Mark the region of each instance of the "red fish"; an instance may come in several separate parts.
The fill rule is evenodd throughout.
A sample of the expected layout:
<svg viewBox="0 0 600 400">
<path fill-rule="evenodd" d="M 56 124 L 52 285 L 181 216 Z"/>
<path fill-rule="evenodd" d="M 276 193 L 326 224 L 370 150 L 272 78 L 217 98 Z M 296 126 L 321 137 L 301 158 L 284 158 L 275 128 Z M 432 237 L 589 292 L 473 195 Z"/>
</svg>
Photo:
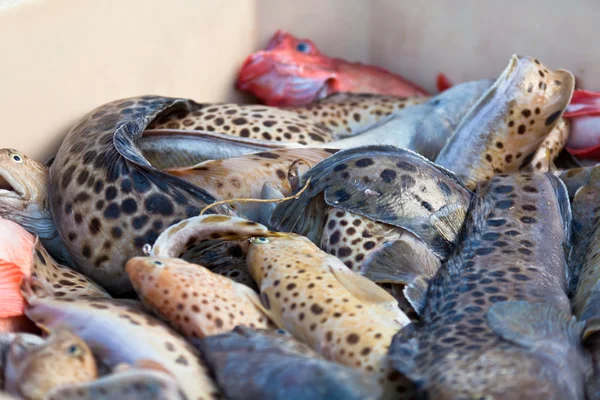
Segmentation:
<svg viewBox="0 0 600 400">
<path fill-rule="evenodd" d="M 382 68 L 358 63 L 353 63 L 337 58 L 328 57 L 319 51 L 314 43 L 307 39 L 299 39 L 279 29 L 272 38 L 265 49 L 251 54 L 243 64 L 236 83 L 238 89 L 252 92 L 267 105 L 276 106 L 287 106 L 304 105 L 338 92 L 370 93 L 405 97 L 428 94 L 424 89 Z"/>
</svg>

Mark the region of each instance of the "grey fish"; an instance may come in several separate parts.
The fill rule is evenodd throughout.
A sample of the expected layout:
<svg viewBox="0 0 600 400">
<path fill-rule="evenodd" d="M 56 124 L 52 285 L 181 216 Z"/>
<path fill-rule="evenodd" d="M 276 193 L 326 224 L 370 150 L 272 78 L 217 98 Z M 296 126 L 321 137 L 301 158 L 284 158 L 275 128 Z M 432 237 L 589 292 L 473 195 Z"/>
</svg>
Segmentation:
<svg viewBox="0 0 600 400">
<path fill-rule="evenodd" d="M 570 225 L 571 217 L 567 193 L 561 181 L 550 173 L 536 174 L 497 175 L 491 181 L 478 185 L 473 206 L 465 223 L 462 243 L 431 281 L 419 323 L 410 325 L 395 335 L 389 354 L 392 365 L 416 383 L 422 396 L 439 399 L 478 398 L 511 399 L 583 399 L 583 384 L 588 365 L 581 343 L 582 325 L 573 319 L 567 294 L 568 271 L 565 248 L 570 244 Z"/>
<path fill-rule="evenodd" d="M 495 173 L 512 173 L 529 163 L 540 145 L 558 123 L 566 107 L 569 103 L 574 89 L 574 77 L 570 72 L 563 70 L 550 71 L 536 59 L 527 57 L 513 55 L 508 65 L 490 89 L 482 96 L 461 121 L 451 138 L 440 152 L 435 162 L 439 165 L 454 171 L 467 187 L 473 189 L 479 181 L 489 180 Z"/>
<path fill-rule="evenodd" d="M 156 118 L 165 112 L 191 113 L 200 106 L 191 100 L 153 96 L 145 96 L 116 101 L 100 106 L 81 119 L 71 130 L 63 142 L 50 169 L 49 178 L 49 195 L 51 210 L 59 233 L 73 259 L 81 271 L 100 284 L 115 296 L 133 292 L 123 268 L 125 261 L 132 257 L 141 255 L 144 244 L 153 242 L 163 228 L 191 216 L 197 215 L 203 207 L 215 201 L 214 197 L 203 189 L 153 167 L 144 157 L 139 145 L 144 129 Z M 236 214 L 230 207 L 222 205 L 211 209 L 210 213 Z"/>
<path fill-rule="evenodd" d="M 421 104 L 413 105 L 398 112 L 385 119 L 380 120 L 377 124 L 352 137 L 331 142 L 324 145 L 318 144 L 318 147 L 325 147 L 339 149 L 345 149 L 368 145 L 392 145 L 412 150 L 431 160 L 435 158 L 450 137 L 461 120 L 471 107 L 489 88 L 494 80 L 479 80 L 456 85 Z"/>
<path fill-rule="evenodd" d="M 337 399 L 342 400 L 379 399 L 382 391 L 376 380 L 358 370 L 328 361 L 309 347 L 282 331 L 255 330 L 239 326 L 231 332 L 192 340 L 200 349 L 226 396 L 232 400 L 244 400 L 257 399 L 272 400 Z"/>
<path fill-rule="evenodd" d="M 439 266 L 440 260 L 445 259 L 453 247 L 464 220 L 472 195 L 456 178 L 453 174 L 412 151 L 384 145 L 375 145 L 343 150 L 317 164 L 302 176 L 304 180 L 311 179 L 309 188 L 296 199 L 281 203 L 276 207 L 271 217 L 270 224 L 273 229 L 305 235 L 315 243 L 320 243 L 325 250 L 345 261 L 348 266 L 380 282 L 407 283 L 419 275 L 433 275 Z M 438 259 L 430 257 L 429 252 Z"/>
</svg>

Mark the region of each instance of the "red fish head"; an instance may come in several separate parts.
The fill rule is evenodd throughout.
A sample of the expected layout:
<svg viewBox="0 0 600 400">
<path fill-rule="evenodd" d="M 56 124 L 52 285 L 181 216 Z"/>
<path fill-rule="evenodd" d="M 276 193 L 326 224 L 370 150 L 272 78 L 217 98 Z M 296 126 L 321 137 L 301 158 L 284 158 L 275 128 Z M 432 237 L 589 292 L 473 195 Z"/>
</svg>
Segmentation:
<svg viewBox="0 0 600 400">
<path fill-rule="evenodd" d="M 236 85 L 238 89 L 252 92 L 268 105 L 277 106 L 288 106 L 305 104 L 326 96 L 330 94 L 329 87 L 332 81 L 337 78 L 333 60 L 319 52 L 313 41 L 306 39 L 300 39 L 279 29 L 268 43 L 265 49 L 251 54 L 245 61 L 241 69 Z"/>
</svg>

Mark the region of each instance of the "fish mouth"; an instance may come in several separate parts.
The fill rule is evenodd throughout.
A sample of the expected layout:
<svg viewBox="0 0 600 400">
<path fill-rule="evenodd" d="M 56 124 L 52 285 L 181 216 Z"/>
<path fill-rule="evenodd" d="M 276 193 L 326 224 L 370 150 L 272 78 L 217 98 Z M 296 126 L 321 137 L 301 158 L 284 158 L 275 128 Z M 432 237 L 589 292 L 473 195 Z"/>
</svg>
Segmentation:
<svg viewBox="0 0 600 400">
<path fill-rule="evenodd" d="M 23 186 L 8 173 L 6 171 L 0 170 L 0 197 L 21 198 L 25 196 L 25 190 Z"/>
</svg>

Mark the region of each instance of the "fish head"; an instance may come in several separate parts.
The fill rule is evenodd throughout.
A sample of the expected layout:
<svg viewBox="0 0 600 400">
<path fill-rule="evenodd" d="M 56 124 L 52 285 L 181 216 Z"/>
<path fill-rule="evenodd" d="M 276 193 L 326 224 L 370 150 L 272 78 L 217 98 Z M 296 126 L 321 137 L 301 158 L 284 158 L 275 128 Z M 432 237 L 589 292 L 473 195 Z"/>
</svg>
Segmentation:
<svg viewBox="0 0 600 400">
<path fill-rule="evenodd" d="M 51 333 L 44 343 L 34 348 L 25 355 L 25 365 L 21 372 L 19 383 L 20 389 L 25 397 L 34 399 L 41 398 L 47 393 L 56 387 L 68 384 L 91 381 L 97 377 L 97 369 L 95 359 L 88 345 L 80 338 L 69 330 L 61 329 Z"/>
<path fill-rule="evenodd" d="M 179 259 L 163 257 L 140 257 L 132 257 L 126 264 L 125 269 L 136 292 L 144 297 L 151 297 L 162 296 L 162 288 L 174 288 L 177 278 L 177 271 L 191 264 Z"/>
<path fill-rule="evenodd" d="M 6 206 L 13 208 L 23 209 L 33 202 L 41 208 L 47 209 L 47 193 L 48 169 L 42 164 L 26 156 L 17 150 L 4 148 L 0 150 L 0 210 Z"/>
<path fill-rule="evenodd" d="M 264 49 L 253 53 L 246 59 L 241 69 L 236 85 L 238 89 L 252 92 L 267 104 L 275 106 L 286 106 L 306 104 L 331 94 L 329 88 L 337 78 L 333 60 L 320 52 L 312 41 L 305 39 L 300 39 L 286 32 L 278 30 Z"/>
</svg>

